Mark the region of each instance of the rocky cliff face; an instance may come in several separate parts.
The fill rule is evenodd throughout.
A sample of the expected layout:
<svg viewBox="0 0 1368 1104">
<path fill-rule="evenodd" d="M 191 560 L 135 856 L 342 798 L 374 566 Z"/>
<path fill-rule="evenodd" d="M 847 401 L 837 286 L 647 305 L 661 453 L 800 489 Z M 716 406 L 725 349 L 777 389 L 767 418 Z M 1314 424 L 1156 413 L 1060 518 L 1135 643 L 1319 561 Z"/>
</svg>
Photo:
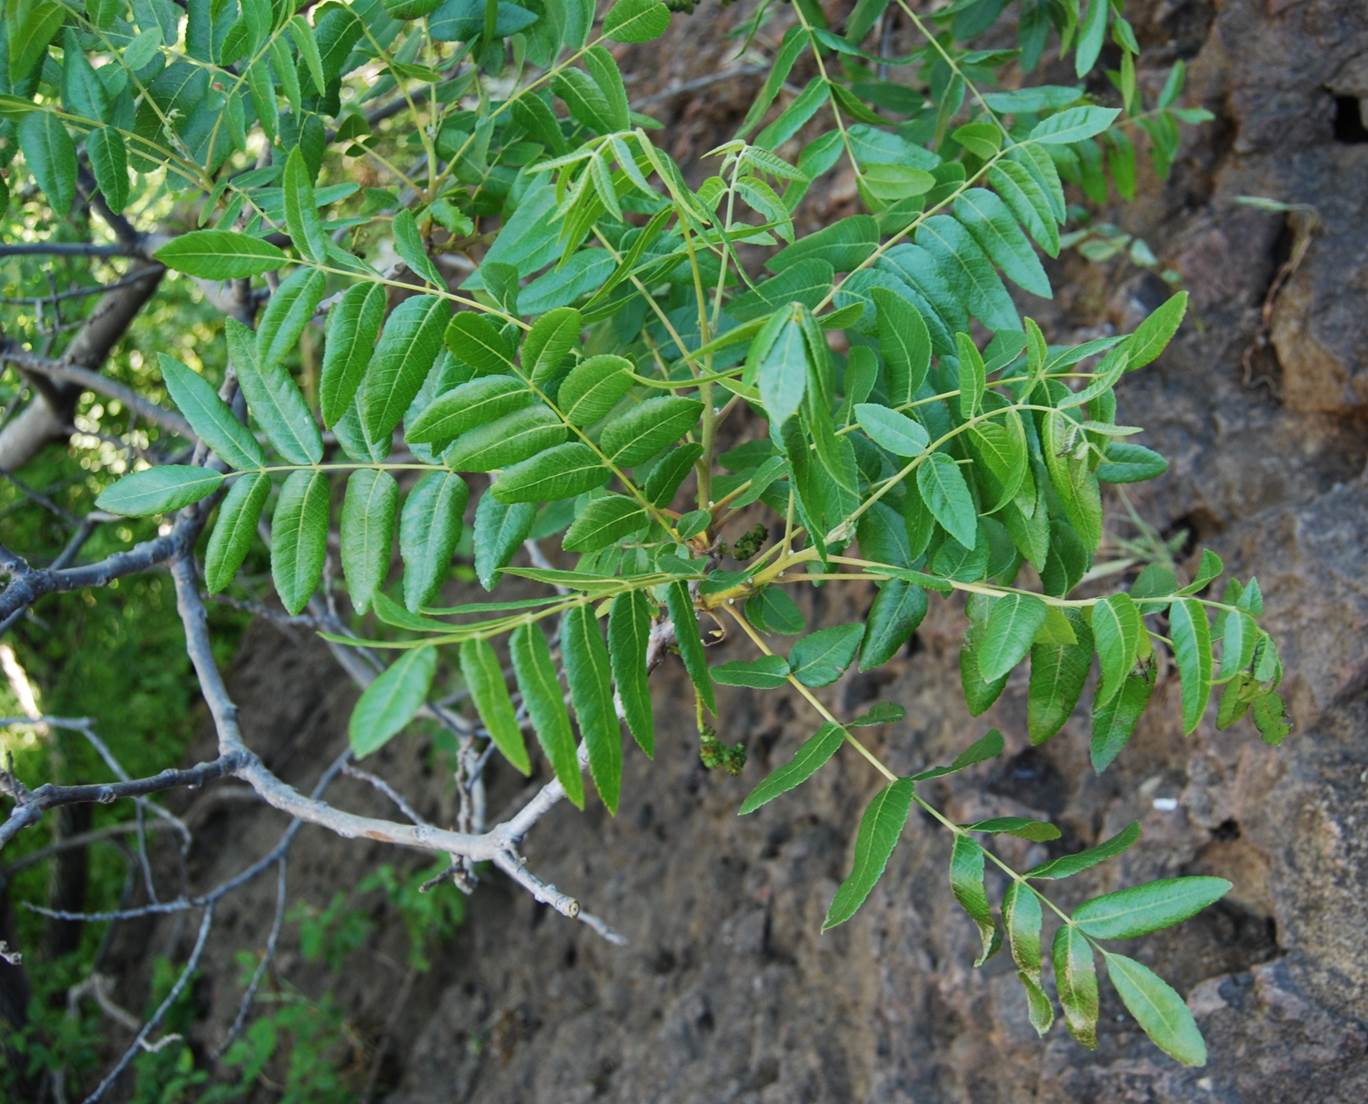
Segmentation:
<svg viewBox="0 0 1368 1104">
<path fill-rule="evenodd" d="M 1368 8 L 1359 0 L 1131 0 L 1153 82 L 1177 56 L 1189 61 L 1188 102 L 1209 107 L 1218 121 L 1188 134 L 1174 175 L 1115 216 L 1182 276 L 1194 299 L 1189 323 L 1164 358 L 1121 388 L 1121 409 L 1173 463 L 1168 476 L 1131 497 L 1138 512 L 1164 533 L 1185 528 L 1242 576 L 1258 574 L 1287 667 L 1295 733 L 1281 751 L 1264 747 L 1248 729 L 1180 736 L 1177 679 L 1170 674 L 1130 747 L 1104 777 L 1088 769 L 1086 717 L 1078 716 L 1047 746 L 1030 750 L 1024 737 L 1025 684 L 1015 680 L 988 718 L 1009 737 L 1006 757 L 936 795 L 956 819 L 1018 813 L 1054 818 L 1070 848 L 1089 845 L 1138 818 L 1145 839 L 1121 860 L 1068 887 L 1069 900 L 1160 875 L 1221 874 L 1237 886 L 1225 901 L 1179 929 L 1144 941 L 1137 952 L 1188 995 L 1212 1051 L 1207 1069 L 1181 1070 L 1155 1051 L 1107 993 L 1100 1050 L 1082 1051 L 1060 1029 L 1037 1042 L 1007 962 L 972 970 L 974 932 L 947 892 L 948 839 L 932 825 L 912 822 L 881 886 L 855 921 L 824 937 L 817 933 L 874 780 L 860 762 L 839 760 L 797 794 L 743 820 L 734 815 L 743 793 L 812 730 L 812 719 L 776 696 L 732 692 L 724 699 L 725 737 L 749 743 L 752 764 L 739 781 L 703 773 L 688 724 L 665 726 L 654 766 L 632 759 L 619 817 L 560 808 L 527 843 L 535 867 L 627 934 L 631 946 L 617 950 L 495 881 L 473 898 L 470 922 L 396 1022 L 393 1104 L 575 1102 L 722 1104 L 1079 1101 L 1343 1102 L 1368 1100 L 1368 811 L 1368 479 Z M 983 730 L 958 701 L 958 615 L 938 602 L 911 650 L 877 681 L 853 676 L 836 688 L 843 709 L 880 698 L 907 706 L 909 719 L 878 734 L 879 751 L 895 769 L 937 760 Z M 1154 278 L 1122 263 L 1093 266 L 1074 257 L 1055 270 L 1061 295 L 1044 321 L 1051 336 L 1131 327 L 1155 302 Z M 702 9 L 662 42 L 624 58 L 624 70 L 655 74 L 661 89 L 728 64 L 718 43 L 730 12 Z M 682 158 L 707 148 L 743 111 L 752 75 L 654 104 Z M 239 699 L 256 731 L 290 725 L 304 746 L 329 747 L 345 704 L 321 700 L 289 719 L 259 656 L 239 675 Z M 291 875 L 326 898 L 338 867 L 362 863 L 353 846 L 315 836 Z M 815 597 L 813 613 L 830 623 L 862 616 L 864 597 L 833 589 Z M 690 717 L 683 681 L 672 663 L 658 673 L 663 717 Z M 394 988 L 354 982 L 380 1023 Z M 1283 214 L 1236 204 L 1236 196 L 1267 196 L 1295 207 Z M 243 910 L 243 943 L 268 920 Z M 1016 840 L 1026 864 L 1046 852 Z"/>
</svg>

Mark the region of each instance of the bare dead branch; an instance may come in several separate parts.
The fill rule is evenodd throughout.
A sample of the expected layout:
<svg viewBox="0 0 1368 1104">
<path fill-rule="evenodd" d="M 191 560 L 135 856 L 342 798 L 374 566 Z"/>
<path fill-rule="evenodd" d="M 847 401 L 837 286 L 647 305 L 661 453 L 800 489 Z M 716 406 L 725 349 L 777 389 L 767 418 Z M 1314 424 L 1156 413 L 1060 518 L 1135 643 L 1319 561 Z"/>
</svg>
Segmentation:
<svg viewBox="0 0 1368 1104">
<path fill-rule="evenodd" d="M 135 1056 L 145 1048 L 148 1038 L 156 1029 L 179 997 L 197 967 L 206 944 L 213 920 L 213 904 L 205 907 L 195 943 L 184 967 L 168 994 L 138 1032 L 133 1041 L 114 1066 L 97 1086 L 85 1099 L 84 1104 L 96 1104 L 114 1084 Z"/>
<path fill-rule="evenodd" d="M 208 510 L 192 507 L 183 512 L 167 533 L 90 564 L 60 569 L 32 567 L 16 554 L 0 548 L 0 568 L 11 577 L 11 582 L 0 594 L 0 632 L 6 630 L 18 614 L 46 594 L 103 586 L 116 578 L 144 571 L 166 562 L 187 548 L 193 547 Z"/>
<path fill-rule="evenodd" d="M 284 920 L 286 896 L 286 860 L 283 854 L 278 861 L 276 905 L 271 928 L 261 957 L 245 990 L 230 1028 L 214 1053 L 216 1058 L 223 1055 L 240 1034 L 245 1025 L 261 983 L 269 966 L 275 955 Z"/>
<path fill-rule="evenodd" d="M 748 65 L 725 70 L 674 84 L 658 92 L 640 99 L 634 105 L 641 111 L 679 97 L 690 94 L 729 80 L 752 77 L 764 74 L 769 71 L 768 66 Z"/>
<path fill-rule="evenodd" d="M 134 834 L 139 830 L 136 822 L 122 821 L 68 836 L 25 855 L 8 866 L 0 868 L 0 887 L 19 872 L 44 861 L 63 851 L 113 840 L 124 835 Z M 159 824 L 148 825 L 148 829 L 157 829 Z"/>
<path fill-rule="evenodd" d="M 13 364 L 25 372 L 67 384 L 115 399 L 144 420 L 192 441 L 198 439 L 188 423 L 179 413 L 160 406 L 142 397 L 133 389 L 98 372 L 61 360 L 56 360 L 25 351 L 12 341 L 0 344 L 0 358 Z"/>
<path fill-rule="evenodd" d="M 155 266 L 144 276 L 104 295 L 87 317 L 64 351 L 61 360 L 64 364 L 94 372 L 102 364 L 142 308 L 155 292 L 165 271 L 161 266 Z M 0 432 L 0 468 L 11 470 L 21 467 L 46 444 L 64 436 L 82 384 L 66 381 L 55 394 L 41 394 Z M 139 255 L 133 245 L 115 246 L 125 255 Z"/>
<path fill-rule="evenodd" d="M 117 243 L 110 244 L 86 242 L 41 242 L 0 246 L 0 257 L 32 255 L 45 256 L 110 257 L 141 257 L 142 252 L 127 244 Z"/>
<path fill-rule="evenodd" d="M 0 771 L 0 790 L 15 801 L 15 807 L 0 828 L 0 848 L 21 831 L 37 823 L 48 810 L 67 805 L 87 803 L 107 804 L 122 798 L 139 797 L 173 788 L 195 787 L 236 772 L 246 765 L 251 753 L 241 749 L 185 769 L 169 768 L 151 776 L 114 782 L 73 785 L 44 784 L 32 790 L 27 789 L 7 770 Z"/>
<path fill-rule="evenodd" d="M 398 808 L 408 819 L 416 824 L 427 823 L 412 807 L 388 782 L 376 775 L 350 764 L 343 766 L 343 773 L 351 777 L 364 782 L 376 789 Z"/>
<path fill-rule="evenodd" d="M 15 306 L 24 306 L 39 307 L 58 302 L 101 295 L 130 285 L 159 271 L 157 267 L 144 267 L 108 284 L 95 284 L 53 292 L 45 296 L 21 297 L 0 297 L 0 304 Z"/>
</svg>

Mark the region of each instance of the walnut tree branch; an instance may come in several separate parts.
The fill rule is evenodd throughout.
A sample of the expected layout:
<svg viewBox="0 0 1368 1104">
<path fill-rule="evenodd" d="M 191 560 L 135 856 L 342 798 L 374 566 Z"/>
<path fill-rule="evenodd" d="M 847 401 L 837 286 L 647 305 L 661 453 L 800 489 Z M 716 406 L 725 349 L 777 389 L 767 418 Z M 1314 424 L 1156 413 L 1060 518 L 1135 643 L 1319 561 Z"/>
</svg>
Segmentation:
<svg viewBox="0 0 1368 1104">
<path fill-rule="evenodd" d="M 47 783 L 29 791 L 7 770 L 0 770 L 0 791 L 16 802 L 8 818 L 0 827 L 0 848 L 24 829 L 38 822 L 47 811 L 61 806 L 86 803 L 108 804 L 123 798 L 140 797 L 170 789 L 184 787 L 195 788 L 213 780 L 233 774 L 246 763 L 250 755 L 245 750 L 221 755 L 215 759 L 182 769 L 168 768 L 155 775 L 123 781 L 70 785 Z"/>
</svg>

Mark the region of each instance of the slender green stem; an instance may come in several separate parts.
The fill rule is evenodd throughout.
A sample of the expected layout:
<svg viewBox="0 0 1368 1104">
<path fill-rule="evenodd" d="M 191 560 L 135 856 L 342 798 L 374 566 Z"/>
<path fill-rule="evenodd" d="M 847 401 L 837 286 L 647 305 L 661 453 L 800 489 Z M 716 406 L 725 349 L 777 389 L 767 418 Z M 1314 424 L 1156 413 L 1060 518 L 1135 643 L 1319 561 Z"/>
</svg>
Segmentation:
<svg viewBox="0 0 1368 1104">
<path fill-rule="evenodd" d="M 785 679 L 804 699 L 824 721 L 841 729 L 845 743 L 858 753 L 889 783 L 898 781 L 899 776 L 859 740 L 811 690 L 790 673 Z M 1027 880 L 1026 875 L 1017 871 L 983 844 L 979 844 L 984 854 L 1012 880 L 1028 889 L 1066 923 L 1072 925 L 1073 919 Z M 750 624 L 744 615 L 731 606 L 727 606 L 726 611 L 761 653 L 767 656 L 775 654 L 763 638 Z M 914 802 L 942 826 L 957 836 L 970 834 L 963 827 L 957 824 L 914 790 Z"/>
<path fill-rule="evenodd" d="M 904 0 L 897 0 L 898 5 L 929 44 L 937 53 L 954 75 L 958 77 L 979 103 L 984 111 L 1001 132 L 1005 140 L 1010 144 L 1011 140 L 1010 133 L 976 85 L 966 77 L 955 59 L 948 53 L 934 34 Z"/>
</svg>

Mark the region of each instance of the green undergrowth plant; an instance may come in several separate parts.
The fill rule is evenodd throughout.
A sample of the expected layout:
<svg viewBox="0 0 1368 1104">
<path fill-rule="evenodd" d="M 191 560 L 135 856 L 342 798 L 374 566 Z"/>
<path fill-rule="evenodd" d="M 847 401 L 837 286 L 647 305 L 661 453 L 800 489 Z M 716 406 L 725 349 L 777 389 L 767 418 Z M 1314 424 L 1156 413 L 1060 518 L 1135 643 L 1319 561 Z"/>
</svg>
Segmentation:
<svg viewBox="0 0 1368 1104">
<path fill-rule="evenodd" d="M 312 6 L 254 0 L 35 3 L 10 10 L 4 118 L 28 171 L 9 174 L 12 195 L 31 180 L 59 213 L 87 186 L 115 213 L 173 197 L 181 229 L 156 242 L 157 262 L 247 302 L 194 366 L 161 352 L 164 386 L 204 448 L 185 462 L 139 467 L 102 492 L 100 507 L 128 515 L 161 515 L 221 495 L 202 561 L 208 591 L 228 590 L 268 518 L 271 577 L 284 608 L 297 615 L 320 587 L 336 520 L 341 581 L 369 644 L 395 657 L 359 700 L 349 728 L 354 753 L 370 756 L 408 726 L 435 686 L 464 688 L 490 742 L 516 772 L 533 772 L 527 732 L 576 807 L 591 800 L 579 760 L 610 813 L 619 808 L 626 728 L 642 754 L 656 750 L 648 658 L 669 639 L 692 681 L 705 756 L 735 770 L 715 686 L 797 694 L 811 710 L 813 731 L 743 802 L 747 815 L 805 782 L 840 750 L 868 762 L 873 790 L 825 928 L 852 918 L 878 882 L 915 806 L 947 833 L 950 888 L 983 937 L 979 964 L 1007 946 L 1041 1035 L 1061 1004 L 1068 1030 L 1087 1047 L 1097 1040 L 1099 959 L 1123 1003 L 1158 1046 L 1183 1064 L 1202 1064 L 1206 1049 L 1185 1001 L 1150 969 L 1110 946 L 1187 919 L 1230 889 L 1217 877 L 1164 878 L 1064 908 L 1051 884 L 1119 855 L 1139 838 L 1135 823 L 1097 846 L 1017 871 L 993 847 L 995 836 L 1057 840 L 1058 827 L 1015 815 L 960 825 L 931 803 L 921 785 L 1000 755 L 1005 738 L 989 730 L 951 763 L 896 773 L 862 742 L 862 729 L 903 719 L 896 703 L 841 717 L 819 693 L 849 669 L 888 665 L 936 601 L 963 601 L 962 692 L 972 715 L 988 710 L 1018 667 L 1030 680 L 1023 730 L 1034 745 L 1058 737 L 1098 665 L 1089 714 L 1093 766 L 1103 771 L 1124 748 L 1168 663 L 1179 673 L 1183 731 L 1195 731 L 1216 694 L 1221 727 L 1247 716 L 1270 744 L 1286 735 L 1277 648 L 1262 628 L 1258 582 L 1229 579 L 1210 550 L 1189 579 L 1157 561 L 1109 593 L 1088 576 L 1104 536 L 1104 486 L 1157 478 L 1167 466 L 1117 414 L 1117 388 L 1159 356 L 1182 323 L 1188 296 L 1178 292 L 1132 333 L 1052 345 L 1028 307 L 1053 294 L 1041 255 L 1057 256 L 1069 213 L 1066 184 L 1093 202 L 1134 193 L 1139 147 L 1164 174 L 1197 110 L 1180 107 L 1181 65 L 1148 103 L 1136 82 L 1137 41 L 1118 1 L 958 0 L 929 12 L 900 0 L 861 0 L 836 24 L 811 0 L 759 4 L 741 27 L 740 49 L 765 57 L 765 76 L 735 137 L 688 166 L 672 160 L 655 119 L 634 109 L 618 65 L 623 48 L 665 35 L 673 15 L 655 0 L 361 0 Z M 792 595 L 803 588 L 849 583 L 875 592 L 863 622 L 809 626 Z M 488 601 L 442 604 L 464 536 Z M 805 232 L 836 173 L 854 178 L 858 209 Z M 704 645 L 725 632 L 746 643 L 753 657 L 711 664 Z M 1048 48 L 1075 83 L 1028 83 Z M 979 44 L 1007 12 L 1017 20 L 1015 46 Z M 559 567 L 524 560 L 527 540 L 563 550 Z M 995 910 L 987 869 L 1006 886 Z"/>
</svg>

